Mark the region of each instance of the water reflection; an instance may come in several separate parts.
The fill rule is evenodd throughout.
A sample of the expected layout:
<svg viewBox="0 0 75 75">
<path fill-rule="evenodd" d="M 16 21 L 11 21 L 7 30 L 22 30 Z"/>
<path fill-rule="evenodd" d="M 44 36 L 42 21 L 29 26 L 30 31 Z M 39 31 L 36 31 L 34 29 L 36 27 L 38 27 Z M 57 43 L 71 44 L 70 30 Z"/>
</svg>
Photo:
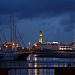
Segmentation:
<svg viewBox="0 0 75 75">
<path fill-rule="evenodd" d="M 32 55 L 30 56 L 31 60 L 29 62 L 32 62 L 34 67 L 36 68 L 36 67 L 39 67 L 39 69 L 35 69 L 33 70 L 33 69 L 31 69 L 33 71 L 33 73 L 29 75 L 54 75 L 55 70 L 54 69 L 41 69 L 41 67 L 68 67 L 69 62 L 71 64 L 71 67 L 75 67 L 74 62 L 75 62 L 75 58 L 50 58 L 50 57 L 37 57 L 37 55 L 34 55 L 32 56 Z M 33 58 L 32 58 L 33 57 Z"/>
<path fill-rule="evenodd" d="M 35 54 L 34 57 L 34 61 L 37 61 L 37 58 Z"/>
<path fill-rule="evenodd" d="M 41 58 L 38 58 L 37 55 L 33 55 L 33 57 L 31 54 L 29 58 L 32 59 L 30 61 L 28 60 L 30 62 L 30 66 L 28 63 L 29 67 L 32 66 L 34 67 L 34 69 L 28 69 L 28 75 L 54 75 L 54 69 L 44 69 L 41 67 L 46 67 L 51 66 L 47 64 L 49 60 L 51 58 L 43 58 L 45 57 Z M 45 61 L 47 61 L 47 63 L 44 64 Z M 40 62 L 42 63 L 39 63 Z M 31 64 L 32 62 L 32 65 Z M 42 68 L 42 69 L 41 70 L 41 68 Z"/>
<path fill-rule="evenodd" d="M 9 75 L 54 75 L 54 69 L 50 69 L 50 67 L 70 67 L 68 66 L 73 67 L 75 67 L 75 58 L 57 58 L 43 57 L 38 57 L 35 53 L 35 55 L 30 54 L 27 58 L 27 60 L 23 61 L 1 61 L 0 63 L 0 67 L 5 68 L 5 67 L 10 68 L 16 68 L 14 69 L 10 69 L 9 71 Z M 42 68 L 43 67 L 45 68 Z"/>
</svg>

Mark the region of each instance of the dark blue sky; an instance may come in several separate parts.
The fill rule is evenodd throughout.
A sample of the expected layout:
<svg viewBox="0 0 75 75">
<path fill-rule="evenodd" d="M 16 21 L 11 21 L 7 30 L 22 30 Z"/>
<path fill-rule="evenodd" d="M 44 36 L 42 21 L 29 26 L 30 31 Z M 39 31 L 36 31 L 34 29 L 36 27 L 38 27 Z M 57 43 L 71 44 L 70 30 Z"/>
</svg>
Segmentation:
<svg viewBox="0 0 75 75">
<path fill-rule="evenodd" d="M 12 15 L 15 17 L 15 24 L 18 28 L 23 38 L 23 39 L 27 46 L 29 41 L 32 43 L 38 42 L 39 36 L 38 38 L 40 26 L 42 28 L 43 34 L 43 41 L 47 40 L 48 41 L 57 41 L 65 43 L 67 42 L 69 42 L 67 43 L 72 42 L 75 37 L 74 34 L 75 36 L 75 18 L 74 20 L 75 16 L 75 0 L 0 0 L 0 21 L 4 28 L 5 32 L 8 31 L 9 26 L 10 22 L 9 20 L 9 16 Z M 8 38 L 7 35 L 6 37 Z"/>
</svg>

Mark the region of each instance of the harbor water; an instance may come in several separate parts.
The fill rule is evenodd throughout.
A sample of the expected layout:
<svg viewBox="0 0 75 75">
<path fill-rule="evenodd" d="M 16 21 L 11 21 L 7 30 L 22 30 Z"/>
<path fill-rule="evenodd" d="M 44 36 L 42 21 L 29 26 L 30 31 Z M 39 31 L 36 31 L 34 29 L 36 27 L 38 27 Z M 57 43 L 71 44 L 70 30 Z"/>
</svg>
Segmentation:
<svg viewBox="0 0 75 75">
<path fill-rule="evenodd" d="M 8 71 L 8 75 L 55 75 L 55 69 L 53 68 L 58 67 L 75 67 L 75 58 L 58 58 L 44 57 L 40 57 L 36 54 L 30 54 L 26 59 L 19 61 L 18 60 L 16 61 L 17 60 L 13 61 L 8 60 L 6 61 L 0 61 L 0 68 L 8 68 L 9 70 Z"/>
</svg>

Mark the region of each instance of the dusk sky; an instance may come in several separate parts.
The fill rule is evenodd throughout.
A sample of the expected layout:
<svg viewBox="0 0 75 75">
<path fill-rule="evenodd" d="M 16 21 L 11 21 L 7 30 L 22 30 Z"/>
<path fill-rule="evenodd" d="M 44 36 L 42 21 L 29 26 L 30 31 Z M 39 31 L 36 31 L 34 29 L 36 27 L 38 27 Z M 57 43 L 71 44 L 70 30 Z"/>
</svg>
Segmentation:
<svg viewBox="0 0 75 75">
<path fill-rule="evenodd" d="M 0 22 L 4 29 L 6 36 L 7 39 L 11 37 L 6 34 L 8 32 L 9 32 L 10 21 L 8 20 L 10 19 L 9 16 L 14 16 L 15 19 L 14 20 L 15 24 L 17 27 L 26 45 L 27 46 L 28 46 L 28 42 L 32 42 L 30 43 L 32 44 L 36 42 L 38 42 L 39 38 L 39 32 L 40 28 L 42 28 L 43 34 L 43 41 L 56 41 L 64 43 L 71 43 L 75 38 L 75 10 L 75 0 L 0 0 Z M 1 34 L 0 37 L 1 39 Z"/>
</svg>

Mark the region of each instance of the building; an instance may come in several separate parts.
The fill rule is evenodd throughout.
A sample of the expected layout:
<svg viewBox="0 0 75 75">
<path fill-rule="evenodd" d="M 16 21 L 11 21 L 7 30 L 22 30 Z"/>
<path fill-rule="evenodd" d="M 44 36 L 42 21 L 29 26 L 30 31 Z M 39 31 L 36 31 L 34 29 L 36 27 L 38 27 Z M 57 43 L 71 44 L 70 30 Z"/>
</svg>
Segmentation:
<svg viewBox="0 0 75 75">
<path fill-rule="evenodd" d="M 74 42 L 70 44 L 62 44 L 58 42 L 54 41 L 56 42 L 43 42 L 42 39 L 42 30 L 40 28 L 39 37 L 39 43 L 35 43 L 33 46 L 34 51 L 36 49 L 43 49 L 56 50 L 75 50 L 75 42 Z"/>
<path fill-rule="evenodd" d="M 37 49 L 44 49 L 55 50 L 59 50 L 59 48 L 60 44 L 57 42 L 43 42 L 42 44 L 38 43 L 34 44 L 33 46 L 34 50 Z"/>
<path fill-rule="evenodd" d="M 75 51 L 75 42 L 71 43 L 70 45 L 73 51 L 74 49 Z"/>
<path fill-rule="evenodd" d="M 39 37 L 39 43 L 42 43 L 42 30 L 40 28 Z"/>
<path fill-rule="evenodd" d="M 45 42 L 47 43 L 43 43 L 39 45 L 39 49 L 45 49 L 54 50 L 58 50 L 59 48 L 59 43 L 57 42 Z"/>
<path fill-rule="evenodd" d="M 71 45 L 65 44 L 60 44 L 59 49 L 60 50 L 72 50 L 72 49 Z"/>
</svg>

